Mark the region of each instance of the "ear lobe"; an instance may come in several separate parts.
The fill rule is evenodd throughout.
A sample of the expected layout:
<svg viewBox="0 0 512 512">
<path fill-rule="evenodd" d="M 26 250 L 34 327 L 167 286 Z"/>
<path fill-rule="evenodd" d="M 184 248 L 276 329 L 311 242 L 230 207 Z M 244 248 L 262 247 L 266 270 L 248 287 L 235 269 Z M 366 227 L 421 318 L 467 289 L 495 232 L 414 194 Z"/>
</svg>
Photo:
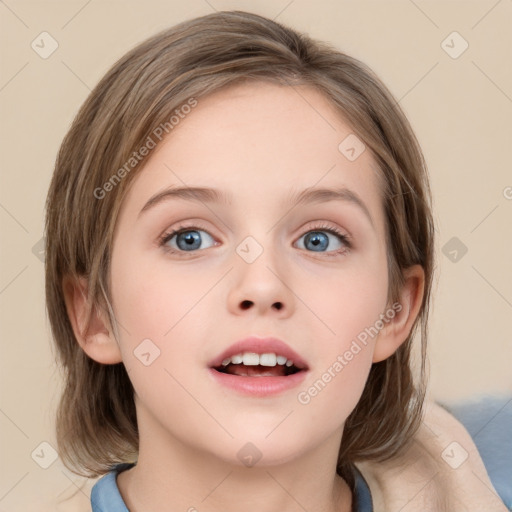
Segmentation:
<svg viewBox="0 0 512 512">
<path fill-rule="evenodd" d="M 69 319 L 76 338 L 80 346 L 89 357 L 102 364 L 115 364 L 123 361 L 117 340 L 109 330 L 107 317 L 98 304 L 91 304 L 88 298 L 88 283 L 86 278 L 80 277 L 76 279 L 67 276 L 63 278 L 62 288 Z M 90 321 L 87 327 L 87 317 L 90 313 Z"/>
<path fill-rule="evenodd" d="M 410 333 L 413 324 L 420 310 L 423 300 L 425 277 L 422 265 L 414 265 L 404 270 L 405 282 L 400 295 L 399 304 L 401 308 L 397 306 L 395 315 L 378 334 L 374 349 L 373 358 L 372 362 L 379 362 L 384 360 L 391 356 L 400 346 L 406 339 Z"/>
</svg>

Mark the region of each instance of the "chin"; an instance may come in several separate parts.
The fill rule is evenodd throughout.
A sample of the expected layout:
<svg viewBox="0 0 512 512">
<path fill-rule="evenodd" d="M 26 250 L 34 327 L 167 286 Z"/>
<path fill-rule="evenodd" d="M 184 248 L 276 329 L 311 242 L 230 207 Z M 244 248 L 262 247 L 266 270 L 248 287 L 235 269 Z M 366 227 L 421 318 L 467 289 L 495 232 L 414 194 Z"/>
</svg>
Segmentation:
<svg viewBox="0 0 512 512">
<path fill-rule="evenodd" d="M 254 467 L 273 467 L 288 463 L 299 457 L 305 447 L 300 442 L 283 445 L 282 441 L 277 438 L 271 441 L 263 435 L 261 439 L 248 436 L 243 440 L 236 438 L 230 441 L 227 448 L 221 452 L 217 451 L 213 455 L 232 465 L 251 468 Z"/>
</svg>

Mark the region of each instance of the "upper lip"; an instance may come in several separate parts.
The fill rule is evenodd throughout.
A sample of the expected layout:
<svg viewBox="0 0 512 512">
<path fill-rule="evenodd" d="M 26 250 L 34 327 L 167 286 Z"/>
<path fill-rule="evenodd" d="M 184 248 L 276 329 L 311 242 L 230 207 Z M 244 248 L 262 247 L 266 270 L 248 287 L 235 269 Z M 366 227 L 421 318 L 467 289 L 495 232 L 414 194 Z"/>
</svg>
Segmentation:
<svg viewBox="0 0 512 512">
<path fill-rule="evenodd" d="M 232 344 L 208 363 L 211 368 L 221 367 L 222 361 L 234 355 L 246 352 L 250 352 L 259 354 L 270 353 L 274 353 L 277 355 L 281 355 L 293 361 L 294 365 L 299 369 L 307 370 L 308 366 L 302 357 L 283 341 L 277 338 L 271 337 L 267 337 L 263 338 L 255 336 L 250 337 L 240 340 Z"/>
</svg>

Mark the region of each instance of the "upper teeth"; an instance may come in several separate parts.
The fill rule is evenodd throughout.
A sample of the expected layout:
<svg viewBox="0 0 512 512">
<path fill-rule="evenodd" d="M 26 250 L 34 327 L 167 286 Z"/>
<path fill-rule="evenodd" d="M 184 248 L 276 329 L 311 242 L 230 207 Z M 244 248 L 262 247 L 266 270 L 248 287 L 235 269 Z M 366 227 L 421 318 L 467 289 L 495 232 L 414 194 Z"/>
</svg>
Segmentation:
<svg viewBox="0 0 512 512">
<path fill-rule="evenodd" d="M 274 353 L 268 353 L 260 354 L 248 352 L 244 352 L 243 354 L 237 354 L 223 360 L 222 362 L 222 366 L 226 366 L 231 363 L 234 364 L 254 365 L 271 366 L 275 366 L 276 364 L 289 366 L 293 366 L 293 361 L 288 359 L 284 356 L 278 355 Z"/>
</svg>

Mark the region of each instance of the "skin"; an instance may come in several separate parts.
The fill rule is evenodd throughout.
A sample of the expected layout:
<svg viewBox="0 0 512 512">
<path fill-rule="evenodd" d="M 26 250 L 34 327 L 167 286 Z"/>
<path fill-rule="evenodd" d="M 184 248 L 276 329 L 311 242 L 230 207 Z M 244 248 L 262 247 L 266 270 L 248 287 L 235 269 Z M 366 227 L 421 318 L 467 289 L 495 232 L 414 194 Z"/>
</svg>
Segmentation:
<svg viewBox="0 0 512 512">
<path fill-rule="evenodd" d="M 400 302 L 402 308 L 307 405 L 299 402 L 296 394 L 309 388 L 351 345 L 356 336 L 389 309 L 384 213 L 376 174 L 378 170 L 369 149 L 351 162 L 337 148 L 352 130 L 319 92 L 305 86 L 295 88 L 259 83 L 239 85 L 198 100 L 198 105 L 155 150 L 126 195 L 116 228 L 111 265 L 111 288 L 115 315 L 121 325 L 119 342 L 115 339 L 103 312 L 99 309 L 88 332 L 81 331 L 86 281 L 65 282 L 65 294 L 71 321 L 83 350 L 94 360 L 107 364 L 124 362 L 134 387 L 140 438 L 138 465 L 118 476 L 119 489 L 130 511 L 163 510 L 236 511 L 243 502 L 245 512 L 296 511 L 350 511 L 352 496 L 345 482 L 334 471 L 345 420 L 361 396 L 372 363 L 389 357 L 407 337 L 421 305 L 424 277 L 421 266 L 408 268 Z M 211 381 L 207 363 L 235 341 L 250 335 L 280 337 L 303 357 L 311 370 L 302 386 L 273 397 L 246 397 Z M 347 187 L 356 192 L 368 207 L 374 226 L 356 205 L 347 201 L 332 201 L 292 208 L 284 203 L 290 193 L 313 187 Z M 210 186 L 232 194 L 231 205 L 169 199 L 138 215 L 150 197 L 169 186 Z M 192 252 L 181 249 L 181 257 L 158 245 L 159 236 L 182 224 L 198 231 L 202 244 Z M 247 263 L 235 250 L 248 235 L 254 238 L 264 251 L 253 263 Z M 149 338 L 160 350 L 160 356 L 146 367 L 133 353 L 142 340 Z M 249 441 L 263 454 L 253 467 L 246 467 L 236 454 Z M 339 255 L 334 252 L 347 246 L 333 234 L 326 233 L 318 225 L 336 228 L 351 237 L 352 247 Z M 310 231 L 321 231 L 329 247 L 319 250 L 305 238 Z M 167 245 L 180 252 L 178 241 L 176 236 Z"/>
</svg>

